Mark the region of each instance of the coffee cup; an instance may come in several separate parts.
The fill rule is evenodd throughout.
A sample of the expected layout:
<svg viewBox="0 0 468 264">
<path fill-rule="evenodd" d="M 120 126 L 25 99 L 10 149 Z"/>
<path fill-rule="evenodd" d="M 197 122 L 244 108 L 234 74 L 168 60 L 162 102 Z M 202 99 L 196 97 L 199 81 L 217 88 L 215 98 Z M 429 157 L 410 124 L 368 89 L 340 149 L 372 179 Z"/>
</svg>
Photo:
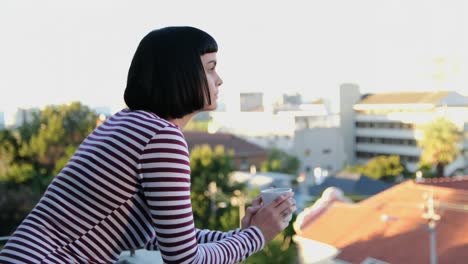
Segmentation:
<svg viewBox="0 0 468 264">
<path fill-rule="evenodd" d="M 277 198 L 282 195 L 285 194 L 293 192 L 291 188 L 271 188 L 269 189 L 265 189 L 261 191 L 261 195 L 263 204 L 263 206 L 267 206 Z M 292 218 L 292 213 L 285 218 L 286 223 L 287 222 L 289 222 Z"/>
</svg>

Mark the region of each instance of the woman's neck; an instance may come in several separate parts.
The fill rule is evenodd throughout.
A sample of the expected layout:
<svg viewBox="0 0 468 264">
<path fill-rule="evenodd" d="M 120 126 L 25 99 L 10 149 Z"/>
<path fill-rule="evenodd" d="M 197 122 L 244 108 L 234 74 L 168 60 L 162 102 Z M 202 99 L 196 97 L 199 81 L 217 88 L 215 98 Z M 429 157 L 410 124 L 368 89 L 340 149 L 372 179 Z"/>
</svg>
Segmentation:
<svg viewBox="0 0 468 264">
<path fill-rule="evenodd" d="M 183 116 L 182 118 L 168 119 L 168 121 L 176 125 L 181 129 L 183 129 L 186 125 L 191 119 L 195 114 L 196 113 L 194 113 Z"/>
</svg>

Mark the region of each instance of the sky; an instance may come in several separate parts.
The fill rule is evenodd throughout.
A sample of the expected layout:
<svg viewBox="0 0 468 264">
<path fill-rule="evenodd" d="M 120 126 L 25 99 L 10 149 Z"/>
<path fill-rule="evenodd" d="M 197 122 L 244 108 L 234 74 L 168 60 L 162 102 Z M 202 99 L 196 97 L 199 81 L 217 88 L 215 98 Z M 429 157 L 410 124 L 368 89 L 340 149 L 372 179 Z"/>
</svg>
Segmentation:
<svg viewBox="0 0 468 264">
<path fill-rule="evenodd" d="M 133 1 L 111 0 L 99 1 L 83 0 L 79 1 L 45 0 L 40 1 L 2 0 L 0 6 L 0 111 L 11 112 L 20 107 L 25 108 L 79 101 L 91 107 L 106 106 L 116 110 L 124 106 L 123 97 L 128 69 L 134 52 L 141 38 L 152 30 L 166 26 L 187 25 L 198 27 L 212 35 L 219 42 L 218 71 L 224 81 L 221 91 L 221 99 L 227 102 L 232 98 L 238 98 L 239 92 L 263 92 L 266 100 L 274 99 L 284 93 L 300 93 L 306 101 L 324 98 L 337 105 L 341 83 L 356 83 L 363 93 L 452 90 L 468 96 L 468 1 L 404 0 L 362 0 L 288 1 L 261 0 L 217 1 L 200 0 L 194 1 Z"/>
</svg>

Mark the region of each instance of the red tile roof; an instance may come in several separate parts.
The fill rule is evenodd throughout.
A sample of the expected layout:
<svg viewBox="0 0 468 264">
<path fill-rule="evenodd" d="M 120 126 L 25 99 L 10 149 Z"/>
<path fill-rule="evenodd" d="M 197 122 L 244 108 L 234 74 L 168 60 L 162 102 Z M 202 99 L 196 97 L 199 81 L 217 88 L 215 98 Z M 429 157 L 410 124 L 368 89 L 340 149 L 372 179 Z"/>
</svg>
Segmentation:
<svg viewBox="0 0 468 264">
<path fill-rule="evenodd" d="M 444 187 L 457 189 L 464 190 L 468 190 L 468 176 L 453 176 L 455 177 L 445 178 L 440 178 L 424 179 L 424 181 L 419 184 L 431 185 L 440 187 Z"/>
<path fill-rule="evenodd" d="M 207 144 L 213 148 L 218 145 L 223 145 L 226 150 L 233 149 L 235 156 L 267 156 L 267 151 L 261 147 L 251 143 L 243 139 L 231 134 L 223 133 L 218 133 L 210 134 L 205 132 L 191 131 L 184 131 L 183 133 L 187 142 L 188 146 L 190 150 L 197 145 Z"/>
<path fill-rule="evenodd" d="M 341 253 L 337 258 L 354 263 L 360 263 L 369 256 L 390 263 L 430 263 L 429 254 L 429 233 L 427 229 L 427 222 L 421 217 L 424 211 L 422 206 L 426 202 L 425 197 L 433 191 L 437 206 L 441 201 L 447 205 L 444 209 L 435 211 L 442 216 L 436 227 L 437 237 L 437 250 L 439 263 L 468 263 L 468 210 L 453 206 L 455 204 L 468 206 L 468 189 L 441 187 L 437 184 L 421 184 L 411 181 L 407 181 L 356 204 L 335 203 L 321 216 L 305 229 L 300 236 L 330 244 L 340 249 Z M 468 181 L 468 177 L 464 177 L 463 181 Z M 382 221 L 384 217 L 388 221 Z"/>
</svg>

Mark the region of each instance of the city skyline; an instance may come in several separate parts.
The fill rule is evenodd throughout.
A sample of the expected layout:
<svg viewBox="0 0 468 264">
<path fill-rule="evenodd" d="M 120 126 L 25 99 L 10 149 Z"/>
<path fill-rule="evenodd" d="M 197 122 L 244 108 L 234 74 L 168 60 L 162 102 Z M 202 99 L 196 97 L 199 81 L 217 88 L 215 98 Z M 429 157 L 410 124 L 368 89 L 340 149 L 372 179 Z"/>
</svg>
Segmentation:
<svg viewBox="0 0 468 264">
<path fill-rule="evenodd" d="M 17 108 L 42 107 L 46 105 L 79 101 L 93 108 L 104 106 L 116 109 L 124 105 L 122 96 L 129 64 L 140 39 L 152 29 L 172 25 L 191 25 L 207 31 L 217 39 L 220 49 L 218 53 L 219 72 L 224 80 L 220 97 L 227 104 L 239 104 L 234 95 L 244 92 L 263 92 L 267 102 L 283 93 L 300 93 L 306 101 L 325 97 L 337 106 L 339 86 L 343 83 L 356 83 L 363 93 L 452 90 L 468 96 L 468 18 L 462 15 L 468 10 L 468 4 L 461 1 L 353 1 L 301 2 L 290 4 L 262 1 L 251 3 L 244 1 L 218 5 L 213 0 L 194 3 L 183 3 L 184 8 L 180 8 L 181 2 L 155 2 L 145 1 L 139 6 L 126 1 L 113 1 L 69 3 L 51 0 L 39 3 L 32 1 L 4 1 L 0 10 L 0 25 L 4 39 L 0 45 L 0 71 L 3 75 L 0 81 L 0 111 L 8 113 Z"/>
</svg>

